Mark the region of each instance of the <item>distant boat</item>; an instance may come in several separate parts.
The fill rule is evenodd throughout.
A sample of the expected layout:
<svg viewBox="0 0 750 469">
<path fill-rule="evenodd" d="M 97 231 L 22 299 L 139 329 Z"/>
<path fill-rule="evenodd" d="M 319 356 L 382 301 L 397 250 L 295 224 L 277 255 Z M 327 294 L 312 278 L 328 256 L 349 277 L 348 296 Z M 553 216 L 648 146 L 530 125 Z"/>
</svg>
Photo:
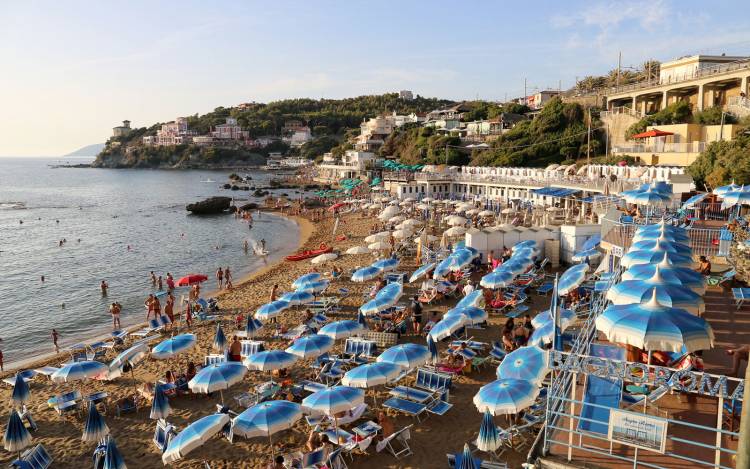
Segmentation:
<svg viewBox="0 0 750 469">
<path fill-rule="evenodd" d="M 217 182 L 213 180 L 209 178 L 205 180 L 200 181 L 203 183 L 213 183 Z"/>
</svg>

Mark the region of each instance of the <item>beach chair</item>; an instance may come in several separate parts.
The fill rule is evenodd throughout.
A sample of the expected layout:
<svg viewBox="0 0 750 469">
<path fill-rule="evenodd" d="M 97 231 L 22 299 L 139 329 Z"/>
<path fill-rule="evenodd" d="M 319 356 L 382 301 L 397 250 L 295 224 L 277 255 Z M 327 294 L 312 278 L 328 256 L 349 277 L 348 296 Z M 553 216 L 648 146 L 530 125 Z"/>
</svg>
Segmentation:
<svg viewBox="0 0 750 469">
<path fill-rule="evenodd" d="M 508 318 L 515 318 L 519 317 L 529 311 L 529 307 L 525 305 L 518 305 L 504 315 Z"/>
<path fill-rule="evenodd" d="M 241 352 L 240 354 L 243 359 L 251 355 L 264 351 L 264 344 L 262 341 L 250 340 L 240 340 L 241 348 Z"/>
<path fill-rule="evenodd" d="M 58 415 L 62 415 L 71 412 L 75 412 L 80 414 L 80 402 L 82 397 L 80 391 L 76 390 L 65 394 L 54 396 L 48 400 L 48 404 L 57 411 Z"/>
<path fill-rule="evenodd" d="M 225 354 L 209 354 L 204 357 L 204 367 L 206 366 L 223 363 L 227 361 L 227 358 Z"/>
<path fill-rule="evenodd" d="M 27 383 L 33 379 L 38 373 L 36 370 L 24 370 L 16 373 Z M 10 386 L 14 386 L 16 378 L 15 375 L 4 379 L 2 381 Z"/>
<path fill-rule="evenodd" d="M 492 344 L 492 348 L 490 351 L 488 356 L 490 361 L 496 362 L 498 364 L 503 361 L 503 360 L 507 354 L 502 344 L 498 341 L 494 341 Z"/>
<path fill-rule="evenodd" d="M 710 275 L 706 276 L 706 283 L 710 286 L 721 286 L 732 281 L 736 275 L 736 269 L 731 269 L 719 275 Z"/>
<path fill-rule="evenodd" d="M 358 450 L 362 454 L 368 454 L 367 450 L 371 445 L 373 440 L 373 436 L 369 436 L 359 441 L 355 440 L 357 439 L 348 442 L 342 446 L 342 455 L 348 455 L 349 459 L 353 461 L 354 452 Z"/>
<path fill-rule="evenodd" d="M 247 408 L 254 406 L 271 398 L 281 389 L 280 385 L 273 381 L 269 381 L 256 385 L 251 391 L 235 395 L 234 398 L 240 406 Z"/>
<path fill-rule="evenodd" d="M 60 369 L 58 367 L 48 366 L 44 366 L 46 367 L 37 368 L 32 371 L 34 371 L 38 374 L 44 375 L 48 378 L 50 378 L 52 374 L 53 374 Z"/>
<path fill-rule="evenodd" d="M 96 405 L 100 403 L 105 403 L 109 396 L 107 392 L 103 391 L 94 393 L 84 396 L 84 400 L 93 404 Z M 106 411 L 106 404 L 104 407 Z"/>
<path fill-rule="evenodd" d="M 348 469 L 342 454 L 343 448 L 339 446 L 339 448 L 331 452 L 325 462 L 325 467 L 331 469 Z"/>
<path fill-rule="evenodd" d="M 536 292 L 537 294 L 542 296 L 546 296 L 552 291 L 554 287 L 554 283 L 552 282 L 544 282 L 543 284 L 538 287 L 537 286 Z"/>
<path fill-rule="evenodd" d="M 411 455 L 412 453 L 409 443 L 410 437 L 410 430 L 413 425 L 409 425 L 394 433 L 377 443 L 376 448 L 376 452 L 381 452 L 385 449 L 397 459 Z M 395 446 L 393 445 L 398 445 L 399 447 Z"/>
<path fill-rule="evenodd" d="M 9 467 L 21 469 L 45 469 L 51 467 L 53 459 L 46 449 L 41 443 L 22 453 L 19 459 L 14 460 Z"/>
<path fill-rule="evenodd" d="M 359 365 L 367 363 L 370 359 L 375 357 L 375 352 L 377 349 L 377 345 L 374 341 L 360 338 L 355 338 L 351 337 L 346 340 L 344 351 L 340 359 L 345 362 L 352 364 Z"/>
<path fill-rule="evenodd" d="M 24 404 L 21 412 L 19 415 L 24 424 L 29 430 L 33 432 L 38 430 L 38 426 L 32 416 L 30 412 Z"/>
<path fill-rule="evenodd" d="M 134 413 L 138 411 L 138 407 L 137 402 L 135 398 L 127 398 L 115 404 L 115 408 L 116 416 L 119 417 L 126 413 Z"/>
<path fill-rule="evenodd" d="M 312 452 L 303 454 L 299 452 L 288 454 L 284 456 L 284 467 L 288 469 L 315 469 L 324 464 L 326 459 L 325 457 L 326 449 L 322 448 Z"/>
<path fill-rule="evenodd" d="M 422 403 L 416 402 L 412 400 L 403 399 L 399 397 L 391 397 L 382 404 L 383 408 L 391 409 L 417 419 L 417 421 L 421 421 L 420 416 L 427 411 L 427 405 Z"/>
<path fill-rule="evenodd" d="M 157 448 L 163 453 L 167 449 L 168 445 L 172 438 L 177 435 L 177 428 L 171 424 L 162 419 L 157 420 L 154 435 L 152 440 Z"/>
<path fill-rule="evenodd" d="M 420 290 L 418 296 L 418 302 L 426 304 L 430 304 L 438 298 L 438 293 L 437 288 L 433 287 L 424 290 Z"/>
<path fill-rule="evenodd" d="M 342 367 L 345 363 L 338 360 L 326 363 L 320 370 L 316 376 L 315 379 L 322 382 L 324 381 L 327 386 L 329 386 L 333 383 L 340 381 L 344 374 Z"/>
<path fill-rule="evenodd" d="M 143 328 L 139 330 L 130 332 L 129 335 L 143 338 L 147 336 L 152 333 L 162 331 L 163 327 L 157 319 L 151 319 L 148 326 Z"/>
<path fill-rule="evenodd" d="M 735 399 L 724 401 L 722 413 L 722 428 L 726 427 L 730 432 L 734 432 L 739 428 L 743 402 Z"/>
</svg>

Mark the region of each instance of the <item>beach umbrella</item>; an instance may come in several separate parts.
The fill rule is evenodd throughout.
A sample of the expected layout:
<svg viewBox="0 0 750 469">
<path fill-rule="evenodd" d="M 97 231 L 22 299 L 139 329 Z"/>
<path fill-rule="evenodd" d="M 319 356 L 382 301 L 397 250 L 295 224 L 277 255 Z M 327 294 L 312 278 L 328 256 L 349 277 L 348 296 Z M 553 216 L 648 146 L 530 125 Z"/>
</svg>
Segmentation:
<svg viewBox="0 0 750 469">
<path fill-rule="evenodd" d="M 364 390 L 348 386 L 334 386 L 316 392 L 303 399 L 302 404 L 302 411 L 308 414 L 315 415 L 326 414 L 324 415 L 333 416 L 340 412 L 349 410 L 364 402 Z"/>
<path fill-rule="evenodd" d="M 437 341 L 442 340 L 451 336 L 456 332 L 464 327 L 469 322 L 469 318 L 463 315 L 452 315 L 454 316 L 444 317 L 433 326 L 428 335 Z"/>
<path fill-rule="evenodd" d="M 314 334 L 301 337 L 295 340 L 292 345 L 287 348 L 285 351 L 302 359 L 311 358 L 315 358 L 329 351 L 332 347 L 334 343 L 334 339 L 324 334 Z"/>
<path fill-rule="evenodd" d="M 381 270 L 371 265 L 356 270 L 352 275 L 351 280 L 354 282 L 363 282 L 371 280 L 379 276 L 382 272 Z"/>
<path fill-rule="evenodd" d="M 421 226 L 422 222 L 416 219 L 408 219 L 401 223 L 403 227 L 412 227 L 410 228 Z"/>
<path fill-rule="evenodd" d="M 492 452 L 496 451 L 502 444 L 497 427 L 494 422 L 493 417 L 489 410 L 485 410 L 476 444 L 477 448 L 481 451 Z"/>
<path fill-rule="evenodd" d="M 547 351 L 535 346 L 524 346 L 509 353 L 500 364 L 497 369 L 497 375 L 498 379 L 504 379 L 525 380 L 540 383 L 549 371 L 549 356 Z"/>
<path fill-rule="evenodd" d="M 460 226 L 453 226 L 453 227 L 447 230 L 443 233 L 446 236 L 450 237 L 454 237 L 463 235 L 466 231 L 466 229 Z"/>
<path fill-rule="evenodd" d="M 478 213 L 478 216 L 483 217 L 491 217 L 495 216 L 495 213 L 489 210 L 483 210 Z"/>
<path fill-rule="evenodd" d="M 627 344 L 646 350 L 661 350 L 679 352 L 683 346 L 690 352 L 712 348 L 714 339 L 713 331 L 705 319 L 693 315 L 681 308 L 676 308 L 664 304 L 658 299 L 656 290 L 654 289 L 649 300 L 639 304 L 615 305 L 607 307 L 601 315 L 596 318 L 596 328 L 606 335 L 609 341 Z"/>
<path fill-rule="evenodd" d="M 390 243 L 385 241 L 378 241 L 368 245 L 368 249 L 371 251 L 380 251 L 390 249 L 391 247 Z"/>
<path fill-rule="evenodd" d="M 681 205 L 681 209 L 685 210 L 696 207 L 694 206 L 700 203 L 710 195 L 710 193 L 699 193 L 699 194 L 692 196 Z"/>
<path fill-rule="evenodd" d="M 30 397 L 30 390 L 28 384 L 21 373 L 16 373 L 16 374 L 13 380 L 13 388 L 11 396 L 11 400 L 14 406 L 22 406 Z"/>
<path fill-rule="evenodd" d="M 664 228 L 665 229 L 653 230 L 649 230 L 637 231 L 633 237 L 632 243 L 637 243 L 642 241 L 655 240 L 660 239 L 671 242 L 689 245 L 690 241 L 690 237 L 686 232 L 678 230 L 671 230 Z"/>
<path fill-rule="evenodd" d="M 161 342 L 154 347 L 151 352 L 151 356 L 156 359 L 168 359 L 180 353 L 188 350 L 195 346 L 197 340 L 195 334 L 181 334 Z"/>
<path fill-rule="evenodd" d="M 199 370 L 195 376 L 188 382 L 188 387 L 192 392 L 207 394 L 217 391 L 222 391 L 241 381 L 247 373 L 248 368 L 241 363 L 237 362 L 223 362 L 220 363 L 208 365 Z"/>
<path fill-rule="evenodd" d="M 186 456 L 189 452 L 201 446 L 212 437 L 221 431 L 230 422 L 230 418 L 227 414 L 221 413 L 216 413 L 201 418 L 190 424 L 170 441 L 166 449 L 162 455 L 162 460 L 164 464 L 175 462 Z"/>
<path fill-rule="evenodd" d="M 394 257 L 383 259 L 374 262 L 371 266 L 376 268 L 383 272 L 395 270 L 399 264 L 399 259 Z"/>
<path fill-rule="evenodd" d="M 554 317 L 551 310 L 546 310 L 537 314 L 531 321 L 532 327 L 536 329 L 541 327 L 546 324 L 554 321 Z M 560 319 L 561 327 L 566 328 L 575 321 L 576 315 L 574 311 L 566 309 L 558 308 L 557 312 Z"/>
<path fill-rule="evenodd" d="M 474 257 L 473 252 L 467 249 L 459 249 L 451 254 L 448 259 L 450 259 L 449 268 L 452 271 L 456 271 L 460 270 L 469 265 L 473 261 Z"/>
<path fill-rule="evenodd" d="M 737 205 L 750 205 L 750 192 L 742 190 L 739 190 L 727 193 L 723 197 L 722 204 L 722 208 L 728 208 Z"/>
<path fill-rule="evenodd" d="M 475 405 L 480 412 L 488 412 L 494 415 L 498 415 L 515 414 L 534 404 L 535 400 L 539 393 L 540 389 L 537 383 L 525 380 L 507 379 L 499 379 L 481 387 L 478 393 L 474 396 L 473 401 Z"/>
<path fill-rule="evenodd" d="M 666 283 L 660 274 L 657 279 L 653 278 L 647 281 L 634 280 L 622 282 L 613 286 L 607 293 L 606 298 L 616 305 L 632 304 L 648 301 L 655 292 L 660 303 L 672 307 L 684 309 L 695 314 L 700 314 L 706 309 L 703 297 L 683 285 Z"/>
<path fill-rule="evenodd" d="M 3 441 L 4 450 L 5 449 L 10 452 L 19 452 L 31 444 L 32 437 L 29 431 L 25 426 L 20 416 L 14 407 L 11 411 L 9 419 L 5 431 Z"/>
<path fill-rule="evenodd" d="M 457 456 L 455 464 L 455 469 L 478 469 L 481 465 L 481 460 L 475 459 L 472 455 L 469 445 L 466 442 L 464 445 L 463 452 Z"/>
<path fill-rule="evenodd" d="M 364 327 L 359 322 L 352 320 L 340 320 L 328 324 L 322 327 L 319 331 L 319 333 L 330 337 L 335 340 L 344 339 L 363 331 Z"/>
<path fill-rule="evenodd" d="M 125 350 L 116 356 L 110 364 L 108 369 L 111 371 L 120 369 L 126 364 L 130 366 L 131 368 L 147 356 L 149 352 L 148 343 L 142 342 L 134 345 Z"/>
<path fill-rule="evenodd" d="M 530 248 L 536 249 L 538 246 L 537 247 L 537 242 L 534 240 L 525 240 L 514 245 L 511 249 L 511 250 L 514 254 L 515 252 L 523 249 Z"/>
<path fill-rule="evenodd" d="M 225 350 L 227 343 L 226 337 L 221 326 L 220 322 L 217 322 L 217 328 L 216 328 L 214 340 L 212 345 L 215 350 L 221 353 Z"/>
<path fill-rule="evenodd" d="M 409 279 L 409 283 L 412 283 L 422 278 L 427 276 L 431 270 L 435 268 L 436 263 L 432 263 L 424 264 L 417 269 L 413 272 Z"/>
<path fill-rule="evenodd" d="M 466 218 L 456 215 L 452 215 L 445 218 L 445 222 L 450 226 L 461 226 L 466 224 L 467 220 Z"/>
<path fill-rule="evenodd" d="M 601 235 L 597 234 L 595 234 L 590 237 L 590 238 L 586 240 L 582 246 L 582 250 L 586 250 L 593 249 L 600 245 L 601 243 Z"/>
<path fill-rule="evenodd" d="M 461 315 L 465 316 L 465 323 L 475 325 L 483 323 L 488 319 L 488 313 L 483 309 L 472 306 L 465 306 L 463 307 L 455 307 L 446 312 L 442 319 L 450 317 Z"/>
<path fill-rule="evenodd" d="M 516 275 L 526 272 L 533 264 L 533 260 L 531 258 L 520 256 L 512 257 L 506 262 L 500 265 L 494 269 L 495 272 L 500 271 L 506 271 Z"/>
<path fill-rule="evenodd" d="M 351 255 L 368 254 L 370 253 L 370 249 L 366 246 L 355 246 L 348 249 L 347 249 L 345 253 Z"/>
<path fill-rule="evenodd" d="M 263 323 L 259 320 L 252 316 L 248 316 L 245 329 L 245 334 L 247 338 L 253 338 L 263 326 Z"/>
<path fill-rule="evenodd" d="M 89 401 L 87 417 L 84 426 L 82 437 L 82 441 L 87 442 L 97 442 L 109 434 L 109 429 L 100 413 L 97 410 L 95 403 Z"/>
<path fill-rule="evenodd" d="M 292 354 L 282 350 L 266 350 L 250 355 L 244 359 L 243 363 L 249 370 L 266 371 L 270 371 L 288 368 L 296 362 L 298 357 Z"/>
<path fill-rule="evenodd" d="M 266 320 L 271 319 L 277 316 L 282 312 L 292 306 L 289 302 L 282 300 L 278 299 L 269 303 L 267 303 L 258 308 L 255 313 L 255 317 L 260 320 Z"/>
<path fill-rule="evenodd" d="M 364 241 L 367 243 L 374 243 L 382 241 L 388 241 L 390 238 L 390 232 L 385 231 L 387 232 L 381 232 L 370 235 L 366 237 L 365 237 Z"/>
<path fill-rule="evenodd" d="M 181 287 L 184 286 L 190 286 L 201 283 L 208 280 L 208 278 L 206 275 L 198 274 L 190 274 L 177 280 L 176 285 Z"/>
<path fill-rule="evenodd" d="M 322 278 L 321 274 L 316 272 L 312 272 L 301 276 L 296 279 L 292 284 L 292 288 L 296 289 L 300 286 L 307 283 L 312 282 L 318 281 Z"/>
<path fill-rule="evenodd" d="M 367 322 L 364 315 L 361 311 L 359 311 L 357 317 L 357 322 L 361 325 L 363 329 L 367 329 Z"/>
<path fill-rule="evenodd" d="M 438 280 L 444 278 L 451 270 L 451 266 L 453 261 L 450 256 L 448 256 L 436 265 L 432 275 L 433 279 Z"/>
<path fill-rule="evenodd" d="M 553 343 L 553 341 L 555 334 L 555 326 L 554 321 L 542 323 L 538 328 L 534 329 L 528 340 L 527 345 L 530 346 L 542 347 L 544 345 Z M 568 327 L 569 323 L 567 324 L 561 324 L 559 331 L 562 332 Z"/>
<path fill-rule="evenodd" d="M 653 189 L 652 187 L 644 191 L 635 193 L 629 193 L 625 195 L 625 202 L 638 205 L 645 205 L 652 206 L 663 205 L 669 202 L 671 198 L 669 195 L 663 193 Z"/>
<path fill-rule="evenodd" d="M 480 289 L 476 289 L 469 294 L 465 296 L 456 304 L 455 308 L 460 308 L 472 306 L 477 307 L 481 307 L 484 301 L 483 293 Z"/>
<path fill-rule="evenodd" d="M 401 366 L 388 362 L 376 362 L 372 363 L 367 363 L 356 367 L 346 372 L 342 379 L 341 383 L 346 386 L 357 388 L 366 388 L 389 383 L 399 376 L 402 370 Z"/>
<path fill-rule="evenodd" d="M 309 282 L 299 285 L 295 291 L 298 291 L 310 293 L 319 293 L 323 291 L 328 288 L 330 282 L 327 280 L 319 280 L 317 281 Z"/>
<path fill-rule="evenodd" d="M 499 271 L 494 271 L 482 277 L 480 281 L 480 286 L 485 288 L 494 289 L 503 288 L 511 285 L 515 279 L 515 275 L 513 272 L 506 270 L 497 270 Z"/>
<path fill-rule="evenodd" d="M 743 189 L 744 186 L 740 186 L 734 183 L 734 181 L 729 185 L 721 186 L 714 189 L 712 193 L 721 197 L 728 193 L 737 191 Z"/>
<path fill-rule="evenodd" d="M 660 240 L 645 240 L 634 243 L 629 249 L 629 251 L 647 251 L 668 252 L 688 256 L 692 256 L 692 251 L 690 247 L 684 244 Z"/>
<path fill-rule="evenodd" d="M 436 364 L 439 360 L 439 356 L 438 347 L 436 341 L 432 337 L 428 335 L 427 340 L 427 344 L 430 354 L 430 359 L 432 364 Z"/>
<path fill-rule="evenodd" d="M 332 253 L 327 253 L 321 254 L 311 259 L 311 263 L 317 265 L 334 260 L 338 258 L 338 254 L 331 252 Z"/>
<path fill-rule="evenodd" d="M 663 269 L 658 265 L 646 265 L 634 266 L 642 268 L 637 271 L 642 273 L 631 279 L 625 279 L 618 284 L 614 285 L 611 290 L 616 290 L 621 293 L 632 288 L 636 293 L 643 289 L 658 285 L 675 285 L 687 288 L 699 295 L 705 294 L 705 281 L 703 277 L 695 278 L 692 273 L 700 275 L 699 273 L 691 270 L 678 268 L 676 269 Z M 651 276 L 642 275 L 646 270 L 642 267 L 653 267 Z M 682 271 L 690 272 L 681 277 L 675 271 L 679 272 Z"/>
<path fill-rule="evenodd" d="M 420 200 L 420 201 L 427 204 L 431 203 L 435 201 L 435 199 L 431 197 L 425 197 Z"/>
<path fill-rule="evenodd" d="M 669 252 L 649 251 L 640 250 L 636 251 L 629 251 L 623 256 L 620 263 L 623 268 L 630 268 L 637 265 L 648 264 L 655 264 L 665 260 L 675 266 L 682 267 L 690 267 L 693 265 L 693 261 L 692 257 L 680 254 Z"/>
<path fill-rule="evenodd" d="M 595 258 L 601 255 L 602 253 L 595 248 L 585 250 L 581 251 L 574 254 L 571 259 L 575 262 L 582 262 L 586 261 L 591 258 Z"/>
<path fill-rule="evenodd" d="M 232 434 L 249 438 L 267 436 L 269 439 L 269 444 L 273 449 L 273 446 L 271 438 L 273 434 L 289 429 L 303 417 L 301 406 L 296 403 L 283 400 L 274 400 L 260 403 L 245 410 L 232 420 Z"/>
<path fill-rule="evenodd" d="M 705 286 L 705 281 L 704 276 L 700 273 L 694 270 L 683 267 L 676 267 L 668 261 L 662 261 L 657 264 L 642 264 L 631 267 L 623 272 L 621 278 L 622 281 L 636 280 L 646 280 L 652 278 L 658 269 L 660 274 L 665 277 L 670 276 L 678 280 L 685 286 L 693 287 L 694 286 Z M 668 282 L 672 284 L 677 282 Z"/>
<path fill-rule="evenodd" d="M 154 396 L 151 407 L 150 418 L 155 420 L 167 418 L 171 412 L 171 408 L 169 404 L 168 398 L 164 392 L 162 385 L 158 382 L 154 388 Z"/>
<path fill-rule="evenodd" d="M 374 298 L 363 305 L 359 309 L 359 311 L 366 315 L 370 314 L 374 314 L 394 306 L 399 300 L 402 294 L 402 287 L 400 283 L 395 282 L 387 285 L 379 291 Z"/>
<path fill-rule="evenodd" d="M 590 267 L 586 264 L 578 264 L 567 269 L 560 277 L 558 284 L 558 295 L 563 296 L 568 294 L 582 284 Z"/>
<path fill-rule="evenodd" d="M 312 302 L 315 298 L 313 294 L 309 292 L 305 291 L 294 291 L 292 292 L 288 292 L 281 296 L 278 301 L 282 301 L 286 302 L 290 305 L 301 305 Z"/>
<path fill-rule="evenodd" d="M 399 229 L 395 231 L 392 233 L 394 238 L 397 239 L 404 239 L 410 237 L 413 233 L 413 231 L 407 228 L 402 228 L 404 229 Z"/>
<path fill-rule="evenodd" d="M 50 378 L 55 382 L 71 382 L 81 380 L 89 379 L 104 375 L 108 372 L 108 368 L 105 364 L 95 361 L 79 361 L 81 362 L 66 363 L 59 369 L 52 374 Z"/>
<path fill-rule="evenodd" d="M 412 343 L 406 343 L 390 347 L 377 357 L 377 362 L 390 362 L 409 370 L 414 369 L 426 363 L 430 358 L 430 354 L 429 350 L 426 346 Z"/>
<path fill-rule="evenodd" d="M 517 258 L 521 257 L 525 258 L 532 259 L 536 258 L 539 254 L 539 250 L 535 248 L 525 247 L 513 252 L 511 259 L 513 259 L 513 257 Z"/>
</svg>

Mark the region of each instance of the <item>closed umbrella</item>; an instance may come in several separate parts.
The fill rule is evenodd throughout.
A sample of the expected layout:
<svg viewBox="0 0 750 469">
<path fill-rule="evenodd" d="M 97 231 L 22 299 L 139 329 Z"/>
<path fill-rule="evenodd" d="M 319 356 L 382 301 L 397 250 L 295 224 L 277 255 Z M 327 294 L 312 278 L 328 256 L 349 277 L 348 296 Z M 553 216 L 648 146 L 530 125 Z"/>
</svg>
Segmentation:
<svg viewBox="0 0 750 469">
<path fill-rule="evenodd" d="M 367 266 L 356 270 L 352 275 L 351 280 L 354 282 L 363 282 L 371 280 L 379 276 L 382 272 L 381 270 L 375 267 L 371 266 Z"/>
<path fill-rule="evenodd" d="M 478 469 L 481 465 L 481 460 L 473 457 L 470 449 L 468 444 L 465 443 L 462 453 L 456 457 L 455 468 L 458 469 Z"/>
<path fill-rule="evenodd" d="M 285 310 L 292 306 L 289 302 L 282 300 L 276 300 L 269 303 L 267 303 L 258 308 L 255 313 L 255 317 L 260 320 L 266 320 L 271 319 L 278 316 Z"/>
<path fill-rule="evenodd" d="M 267 350 L 250 355 L 244 359 L 243 363 L 249 370 L 266 371 L 273 371 L 287 368 L 294 364 L 297 361 L 298 357 L 285 351 L 279 350 Z"/>
<path fill-rule="evenodd" d="M 104 437 L 109 434 L 109 429 L 100 413 L 98 411 L 95 404 L 93 402 L 89 402 L 87 417 L 84 426 L 82 437 L 82 441 L 87 442 L 98 442 Z"/>
<path fill-rule="evenodd" d="M 364 330 L 363 326 L 359 322 L 352 320 L 340 320 L 328 324 L 324 326 L 319 330 L 319 334 L 327 335 L 328 336 L 335 340 L 347 338 Z"/>
<path fill-rule="evenodd" d="M 151 354 L 153 358 L 161 360 L 170 358 L 178 354 L 186 351 L 195 346 L 197 340 L 195 334 L 180 334 L 182 335 L 177 335 L 158 344 L 152 349 Z"/>
<path fill-rule="evenodd" d="M 23 422 L 15 408 L 10 410 L 10 416 L 5 431 L 3 441 L 4 450 L 5 449 L 10 452 L 19 452 L 31 444 L 32 437 L 29 431 L 25 426 Z"/>
<path fill-rule="evenodd" d="M 171 408 L 169 404 L 168 398 L 165 393 L 161 384 L 157 383 L 154 389 L 154 396 L 151 407 L 150 418 L 155 420 L 167 418 L 171 412 Z"/>
<path fill-rule="evenodd" d="M 430 359 L 432 364 L 436 364 L 439 360 L 439 356 L 438 347 L 436 342 L 433 337 L 428 335 L 427 339 L 427 343 L 430 354 Z"/>
<path fill-rule="evenodd" d="M 245 334 L 247 338 L 253 338 L 259 331 L 263 327 L 263 323 L 259 320 L 252 316 L 248 316 L 245 329 Z"/>
<path fill-rule="evenodd" d="M 217 326 L 214 339 L 212 346 L 218 352 L 222 353 L 226 348 L 227 342 L 226 337 L 224 333 L 220 323 L 217 323 Z"/>
<path fill-rule="evenodd" d="M 14 376 L 13 384 L 13 388 L 11 396 L 11 400 L 14 406 L 21 407 L 30 397 L 30 392 L 28 383 L 24 379 L 22 374 L 18 373 Z"/>
<path fill-rule="evenodd" d="M 329 351 L 332 347 L 334 343 L 334 339 L 324 334 L 314 334 L 301 337 L 295 340 L 292 345 L 287 348 L 285 351 L 302 359 L 311 358 L 315 358 Z"/>
<path fill-rule="evenodd" d="M 430 357 L 430 353 L 427 346 L 409 343 L 391 346 L 378 356 L 377 362 L 387 362 L 395 364 L 409 370 L 414 369 L 426 363 Z"/>
<path fill-rule="evenodd" d="M 589 268 L 588 264 L 579 264 L 567 269 L 561 276 L 558 283 L 558 295 L 562 296 L 566 295 L 578 287 L 584 281 Z"/>
<path fill-rule="evenodd" d="M 427 276 L 435 267 L 437 263 L 429 263 L 421 266 L 413 272 L 409 279 L 409 283 L 412 283 L 422 278 Z"/>
<path fill-rule="evenodd" d="M 540 389 L 537 383 L 525 380 L 507 379 L 499 379 L 481 387 L 478 393 L 474 396 L 473 401 L 475 405 L 480 412 L 488 412 L 494 415 L 498 415 L 515 414 L 534 404 L 535 400 L 539 393 Z"/>
<path fill-rule="evenodd" d="M 549 371 L 549 361 L 547 351 L 535 346 L 525 346 L 513 351 L 506 356 L 497 368 L 497 377 L 500 379 L 506 379 L 525 380 L 540 383 L 545 377 Z"/>
<path fill-rule="evenodd" d="M 230 418 L 227 414 L 221 413 L 216 413 L 201 418 L 189 425 L 169 442 L 168 446 L 162 455 L 162 460 L 165 465 L 179 460 L 186 456 L 189 452 L 201 446 L 212 437 L 218 433 L 230 422 Z"/>
<path fill-rule="evenodd" d="M 480 451 L 493 452 L 497 450 L 502 444 L 497 427 L 494 422 L 492 414 L 487 410 L 485 410 L 479 432 L 479 435 L 476 442 L 477 447 Z"/>
<path fill-rule="evenodd" d="M 101 469 L 128 469 L 121 454 L 116 445 L 114 438 L 110 435 L 108 435 L 105 450 L 105 456 L 103 465 Z"/>
</svg>

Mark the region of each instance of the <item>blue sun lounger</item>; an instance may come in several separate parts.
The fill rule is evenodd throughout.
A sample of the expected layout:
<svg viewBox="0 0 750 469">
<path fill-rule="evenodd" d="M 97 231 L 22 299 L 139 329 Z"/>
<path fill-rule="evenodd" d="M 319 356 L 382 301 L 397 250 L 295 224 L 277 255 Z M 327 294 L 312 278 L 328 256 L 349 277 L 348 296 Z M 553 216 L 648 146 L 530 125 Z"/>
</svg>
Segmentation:
<svg viewBox="0 0 750 469">
<path fill-rule="evenodd" d="M 13 461 L 9 467 L 21 469 L 45 469 L 52 466 L 53 459 L 42 444 L 39 444 L 34 447 L 24 452 L 19 459 Z"/>
<path fill-rule="evenodd" d="M 420 415 L 427 410 L 427 405 L 409 400 L 404 399 L 397 397 L 391 397 L 382 404 L 383 407 L 403 413 L 416 418 L 420 422 Z"/>
<path fill-rule="evenodd" d="M 578 431 L 607 435 L 611 409 L 618 409 L 622 398 L 622 390 L 623 382 L 619 379 L 603 378 L 592 375 L 588 375 L 584 392 L 583 403 L 578 424 Z"/>
<path fill-rule="evenodd" d="M 434 397 L 434 393 L 423 390 L 401 385 L 394 388 L 389 391 L 390 395 L 400 399 L 403 399 L 422 404 L 428 401 Z"/>
</svg>

